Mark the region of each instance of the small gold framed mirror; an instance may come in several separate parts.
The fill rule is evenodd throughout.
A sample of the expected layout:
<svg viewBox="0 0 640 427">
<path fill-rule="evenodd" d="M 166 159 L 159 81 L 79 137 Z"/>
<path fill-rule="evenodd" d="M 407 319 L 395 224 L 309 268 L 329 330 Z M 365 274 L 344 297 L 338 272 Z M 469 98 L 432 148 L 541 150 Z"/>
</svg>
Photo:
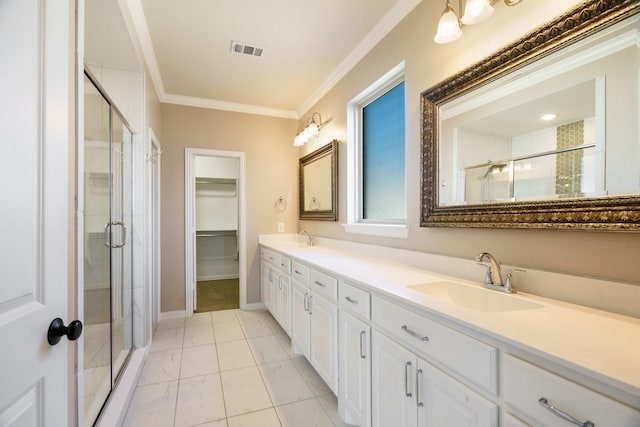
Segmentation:
<svg viewBox="0 0 640 427">
<path fill-rule="evenodd" d="M 338 176 L 337 172 L 338 158 L 338 140 L 334 141 L 299 159 L 299 218 L 303 220 L 316 220 L 337 221 L 338 217 L 337 202 L 337 188 Z"/>
</svg>

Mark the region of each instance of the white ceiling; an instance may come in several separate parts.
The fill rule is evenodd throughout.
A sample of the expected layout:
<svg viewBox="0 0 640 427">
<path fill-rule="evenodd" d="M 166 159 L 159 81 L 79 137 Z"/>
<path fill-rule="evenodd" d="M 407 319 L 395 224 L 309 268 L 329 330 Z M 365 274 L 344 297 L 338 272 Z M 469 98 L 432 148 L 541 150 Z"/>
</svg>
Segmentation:
<svg viewBox="0 0 640 427">
<path fill-rule="evenodd" d="M 299 118 L 404 17 L 422 0 L 197 0 L 128 0 L 128 5 L 154 85 L 162 101 L 293 118 Z M 232 40 L 263 48 L 265 53 L 261 58 L 230 53 Z"/>
</svg>

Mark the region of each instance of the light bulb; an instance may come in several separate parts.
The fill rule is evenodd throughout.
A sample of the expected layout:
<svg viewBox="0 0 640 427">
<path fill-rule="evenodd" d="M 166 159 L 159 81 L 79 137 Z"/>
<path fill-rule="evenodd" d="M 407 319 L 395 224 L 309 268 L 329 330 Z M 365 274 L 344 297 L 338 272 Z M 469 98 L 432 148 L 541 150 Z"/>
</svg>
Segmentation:
<svg viewBox="0 0 640 427">
<path fill-rule="evenodd" d="M 490 4 L 489 0 L 467 0 L 465 8 L 464 14 L 460 20 L 463 24 L 467 25 L 471 25 L 483 22 L 492 16 L 494 12 L 494 8 Z"/>
<path fill-rule="evenodd" d="M 434 38 L 434 41 L 439 44 L 443 44 L 453 42 L 462 36 L 462 32 L 458 18 L 451 7 L 448 2 L 446 8 L 441 16 L 438 24 L 437 33 Z"/>
</svg>

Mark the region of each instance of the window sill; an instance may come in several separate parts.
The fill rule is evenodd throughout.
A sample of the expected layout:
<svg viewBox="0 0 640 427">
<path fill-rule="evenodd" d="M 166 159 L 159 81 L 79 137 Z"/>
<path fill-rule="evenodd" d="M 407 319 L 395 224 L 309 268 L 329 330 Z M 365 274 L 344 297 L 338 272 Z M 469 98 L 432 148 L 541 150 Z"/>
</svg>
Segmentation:
<svg viewBox="0 0 640 427">
<path fill-rule="evenodd" d="M 397 238 L 408 239 L 409 229 L 407 225 L 391 224 L 374 224 L 352 223 L 347 224 L 342 224 L 342 225 L 347 233 L 370 235 L 376 236 Z"/>
</svg>

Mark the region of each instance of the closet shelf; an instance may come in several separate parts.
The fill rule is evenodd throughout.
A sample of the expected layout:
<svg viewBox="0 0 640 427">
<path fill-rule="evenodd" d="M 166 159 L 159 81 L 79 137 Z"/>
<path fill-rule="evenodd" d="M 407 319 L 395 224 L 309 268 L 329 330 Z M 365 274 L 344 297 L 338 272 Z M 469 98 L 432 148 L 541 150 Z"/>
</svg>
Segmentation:
<svg viewBox="0 0 640 427">
<path fill-rule="evenodd" d="M 237 234 L 237 230 L 233 229 L 228 229 L 230 230 L 197 230 L 196 233 L 196 237 L 231 237 L 231 236 L 235 237 Z"/>
</svg>

